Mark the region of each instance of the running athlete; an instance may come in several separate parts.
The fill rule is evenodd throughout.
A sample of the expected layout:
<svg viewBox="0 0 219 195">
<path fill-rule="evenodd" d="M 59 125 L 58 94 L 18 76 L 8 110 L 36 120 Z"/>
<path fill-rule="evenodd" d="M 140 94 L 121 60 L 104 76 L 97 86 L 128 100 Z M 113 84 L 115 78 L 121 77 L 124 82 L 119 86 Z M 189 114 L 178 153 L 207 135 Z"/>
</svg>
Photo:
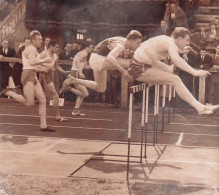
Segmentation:
<svg viewBox="0 0 219 195">
<path fill-rule="evenodd" d="M 25 47 L 24 51 L 22 53 L 22 57 L 23 69 L 21 77 L 21 82 L 23 86 L 23 95 L 18 94 L 14 92 L 9 88 L 7 88 L 0 93 L 4 94 L 13 98 L 17 101 L 25 105 L 26 106 L 33 106 L 35 102 L 35 98 L 39 101 L 39 105 L 40 125 L 40 130 L 43 131 L 55 131 L 55 130 L 48 127 L 46 121 L 46 99 L 43 92 L 42 88 L 36 76 L 36 71 L 39 71 L 44 69 L 40 66 L 44 63 L 48 63 L 52 60 L 48 58 L 41 59 L 37 49 L 41 47 L 42 41 L 41 33 L 35 30 L 30 32 L 30 36 L 31 44 Z"/>
<path fill-rule="evenodd" d="M 89 63 L 94 73 L 94 77 L 95 81 L 77 79 L 73 77 L 70 77 L 63 82 L 63 86 L 71 84 L 81 84 L 87 87 L 88 88 L 95 90 L 98 92 L 103 92 L 106 90 L 107 76 L 107 70 L 117 70 L 121 72 L 125 78 L 130 79 L 132 79 L 131 78 L 127 70 L 130 64 L 130 60 L 129 59 L 125 59 L 119 58 L 119 55 L 127 49 L 131 50 L 129 51 L 134 51 L 140 44 L 142 40 L 142 36 L 141 33 L 135 30 L 132 30 L 127 36 L 126 38 L 122 37 L 115 37 L 109 38 L 99 43 L 94 49 L 93 53 L 92 53 L 90 58 Z"/>
<path fill-rule="evenodd" d="M 94 47 L 93 42 L 89 41 L 86 41 L 84 45 L 85 48 L 76 54 L 73 61 L 72 71 L 70 75 L 71 75 L 76 78 L 80 78 L 84 80 L 85 76 L 82 71 L 85 66 L 87 63 L 87 58 L 89 54 L 93 51 Z M 88 96 L 89 94 L 86 87 L 80 84 L 74 84 L 72 88 L 72 85 L 66 85 L 66 88 L 62 88 L 60 91 L 61 94 L 64 90 L 68 90 L 77 95 L 78 95 L 75 106 L 72 113 L 72 116 L 84 116 L 84 114 L 79 111 L 79 109 L 82 103 L 84 98 Z"/>
<path fill-rule="evenodd" d="M 189 30 L 183 27 L 177 27 L 173 32 L 171 37 L 164 35 L 154 37 L 142 43 L 140 47 L 136 49 L 134 55 L 134 59 L 131 65 L 129 71 L 132 77 L 138 81 L 144 82 L 148 82 L 160 84 L 169 84 L 174 86 L 178 95 L 185 101 L 195 108 L 199 114 L 211 114 L 219 109 L 219 105 L 214 106 L 212 105 L 204 105 L 199 102 L 194 98 L 190 92 L 185 86 L 178 75 L 173 74 L 173 67 L 161 62 L 161 60 L 170 57 L 174 65 L 183 70 L 195 76 L 201 76 L 205 77 L 211 74 L 207 71 L 203 70 L 196 70 L 191 67 L 184 59 L 179 56 L 179 52 L 183 51 L 184 47 L 189 45 L 190 41 L 190 34 Z"/>
<path fill-rule="evenodd" d="M 42 80 L 44 88 L 45 88 L 47 95 L 50 99 L 51 97 L 53 101 L 53 106 L 55 114 L 55 120 L 58 121 L 63 122 L 67 122 L 68 120 L 68 119 L 63 117 L 60 115 L 59 106 L 59 97 L 56 91 L 52 77 L 52 71 L 55 69 L 64 74 L 66 74 L 70 71 L 65 71 L 59 66 L 57 62 L 58 58 L 57 54 L 59 50 L 59 45 L 58 43 L 54 41 L 50 41 L 48 45 L 48 49 L 41 52 L 40 54 L 40 58 L 45 59 L 43 58 L 47 58 L 51 59 L 51 62 L 42 64 L 42 68 L 47 67 L 47 72 L 41 72 L 40 75 L 40 80 Z"/>
</svg>

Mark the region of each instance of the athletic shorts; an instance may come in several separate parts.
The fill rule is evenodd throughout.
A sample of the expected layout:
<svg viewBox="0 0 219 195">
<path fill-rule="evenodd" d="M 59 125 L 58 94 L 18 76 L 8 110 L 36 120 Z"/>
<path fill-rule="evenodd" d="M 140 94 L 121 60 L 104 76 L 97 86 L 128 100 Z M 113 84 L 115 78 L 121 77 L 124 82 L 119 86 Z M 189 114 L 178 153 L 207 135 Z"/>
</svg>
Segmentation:
<svg viewBox="0 0 219 195">
<path fill-rule="evenodd" d="M 22 72 L 21 78 L 21 82 L 23 86 L 28 82 L 32 82 L 35 86 L 38 80 L 36 76 L 36 71 L 32 69 L 24 69 Z"/>
<path fill-rule="evenodd" d="M 145 72 L 147 69 L 151 68 L 151 66 L 150 65 L 139 62 L 137 60 L 133 59 L 132 60 L 130 66 L 128 70 L 130 76 L 131 76 L 135 79 L 141 76 L 141 74 Z"/>
<path fill-rule="evenodd" d="M 95 53 L 92 53 L 90 57 L 89 63 L 91 68 L 95 71 L 100 71 L 102 70 L 102 66 L 106 58 L 105 56 L 102 56 Z"/>
<path fill-rule="evenodd" d="M 48 84 L 52 82 L 53 82 L 52 77 L 52 73 L 51 72 L 47 72 L 45 73 L 40 73 L 40 81 L 42 81 L 46 84 Z"/>
</svg>

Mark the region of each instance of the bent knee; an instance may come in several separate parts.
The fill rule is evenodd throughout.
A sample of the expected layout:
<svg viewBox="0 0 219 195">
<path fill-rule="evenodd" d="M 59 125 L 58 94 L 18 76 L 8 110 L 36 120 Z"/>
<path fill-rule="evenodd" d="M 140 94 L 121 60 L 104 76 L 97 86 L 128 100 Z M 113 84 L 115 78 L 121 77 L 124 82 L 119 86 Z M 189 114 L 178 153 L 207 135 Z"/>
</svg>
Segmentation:
<svg viewBox="0 0 219 195">
<path fill-rule="evenodd" d="M 39 99 L 38 98 L 39 103 L 44 104 L 46 104 L 46 99 L 47 98 L 43 97 Z"/>
<path fill-rule="evenodd" d="M 28 107 L 30 107 L 35 105 L 35 102 L 33 101 L 28 101 L 24 104 Z"/>
<path fill-rule="evenodd" d="M 177 75 L 173 75 L 173 77 L 174 83 L 178 83 L 182 82 L 181 78 Z"/>
<path fill-rule="evenodd" d="M 88 91 L 84 92 L 82 93 L 84 94 L 82 94 L 84 98 L 88 97 L 89 95 Z"/>
</svg>

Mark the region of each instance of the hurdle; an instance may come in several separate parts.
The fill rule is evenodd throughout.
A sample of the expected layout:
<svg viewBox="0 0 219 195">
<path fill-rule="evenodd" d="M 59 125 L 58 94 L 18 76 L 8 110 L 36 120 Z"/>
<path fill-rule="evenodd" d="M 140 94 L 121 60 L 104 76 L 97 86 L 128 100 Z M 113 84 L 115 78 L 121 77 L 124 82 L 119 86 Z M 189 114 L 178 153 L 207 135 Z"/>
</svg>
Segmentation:
<svg viewBox="0 0 219 195">
<path fill-rule="evenodd" d="M 127 181 L 129 177 L 130 151 L 131 138 L 132 124 L 132 120 L 133 102 L 133 94 L 138 92 L 143 91 L 142 102 L 142 106 L 141 123 L 141 140 L 140 159 L 140 163 L 142 163 L 143 144 L 143 139 L 144 129 L 145 131 L 145 159 L 146 157 L 146 152 L 147 134 L 147 128 L 145 128 L 145 123 L 149 122 L 148 121 L 148 106 L 149 88 L 149 84 L 145 83 L 144 83 L 130 87 L 129 92 L 130 93 L 129 98 L 129 109 L 128 128 L 128 143 L 127 168 Z"/>
<path fill-rule="evenodd" d="M 133 103 L 133 95 L 138 92 L 143 91 L 142 99 L 142 103 L 141 124 L 141 138 L 140 143 L 141 141 L 140 156 L 140 163 L 142 163 L 143 153 L 143 136 L 144 138 L 144 158 L 148 157 L 146 153 L 147 149 L 147 135 L 148 131 L 149 113 L 149 88 L 154 85 L 155 87 L 154 106 L 154 110 L 153 114 L 154 118 L 153 131 L 151 131 L 153 134 L 153 144 L 154 146 L 156 142 L 157 144 L 158 136 L 158 130 L 159 116 L 160 88 L 161 86 L 157 84 L 141 83 L 143 84 L 136 85 L 129 88 L 129 107 L 128 128 L 128 145 L 127 166 L 127 181 L 129 177 L 130 163 L 130 148 L 131 144 L 132 126 Z M 160 133 L 164 131 L 165 118 L 164 113 L 165 115 L 166 95 L 166 85 L 163 85 L 162 102 L 162 123 Z M 172 87 L 171 85 L 168 96 L 168 100 L 170 103 L 172 96 Z M 167 123 L 169 122 L 170 112 L 170 108 L 169 106 L 168 119 Z"/>
</svg>

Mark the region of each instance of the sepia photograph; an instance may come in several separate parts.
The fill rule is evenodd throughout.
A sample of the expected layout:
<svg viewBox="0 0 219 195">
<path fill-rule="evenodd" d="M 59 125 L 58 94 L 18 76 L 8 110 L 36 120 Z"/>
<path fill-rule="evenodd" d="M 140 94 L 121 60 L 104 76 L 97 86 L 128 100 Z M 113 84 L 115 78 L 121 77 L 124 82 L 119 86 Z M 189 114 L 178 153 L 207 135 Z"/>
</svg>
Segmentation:
<svg viewBox="0 0 219 195">
<path fill-rule="evenodd" d="M 0 0 L 0 195 L 7 195 L 208 195 L 219 195 L 219 0 Z"/>
</svg>

